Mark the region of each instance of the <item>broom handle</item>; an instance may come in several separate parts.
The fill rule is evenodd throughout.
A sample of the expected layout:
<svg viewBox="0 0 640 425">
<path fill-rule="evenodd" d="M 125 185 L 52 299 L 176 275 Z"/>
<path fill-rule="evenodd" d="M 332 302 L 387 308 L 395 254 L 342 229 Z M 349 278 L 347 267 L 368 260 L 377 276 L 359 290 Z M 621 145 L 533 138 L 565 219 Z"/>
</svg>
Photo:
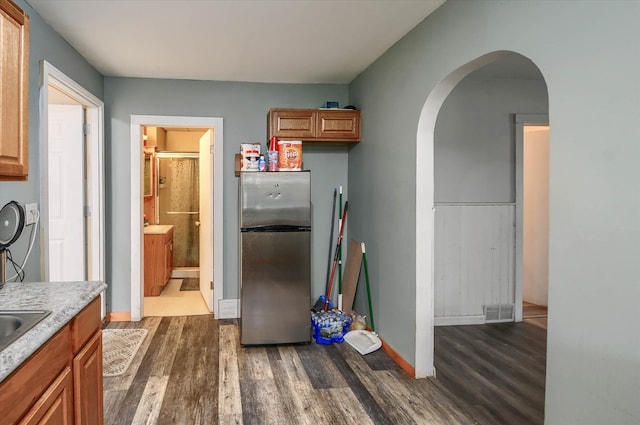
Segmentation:
<svg viewBox="0 0 640 425">
<path fill-rule="evenodd" d="M 328 289 L 332 259 L 333 240 L 335 220 L 336 202 L 337 189 L 334 187 L 333 194 L 333 200 L 332 213 L 331 226 L 329 240 L 330 240 L 329 244 L 329 248 L 327 268 L 325 290 L 325 295 Z"/>
<path fill-rule="evenodd" d="M 362 256 L 365 274 L 366 287 L 367 291 L 368 303 L 369 311 L 369 315 L 371 323 L 371 329 L 374 333 L 375 331 L 374 317 L 373 314 L 371 296 L 369 278 L 367 261 L 366 257 L 365 244 L 363 241 L 361 244 L 362 252 Z"/>
<path fill-rule="evenodd" d="M 338 248 L 339 251 L 338 256 L 338 293 L 342 295 L 342 255 L 341 244 Z M 342 209 L 343 205 L 343 201 L 342 186 L 340 186 L 339 189 L 339 216 L 341 217 L 343 213 Z"/>
<path fill-rule="evenodd" d="M 328 311 L 329 302 L 331 295 L 333 283 L 336 267 L 338 260 L 338 253 L 341 243 L 343 235 L 344 226 L 346 222 L 346 218 L 348 207 L 348 202 L 347 202 L 344 209 L 342 219 L 340 223 L 339 232 L 336 250 L 335 254 L 328 288 L 325 302 L 324 311 Z"/>
</svg>

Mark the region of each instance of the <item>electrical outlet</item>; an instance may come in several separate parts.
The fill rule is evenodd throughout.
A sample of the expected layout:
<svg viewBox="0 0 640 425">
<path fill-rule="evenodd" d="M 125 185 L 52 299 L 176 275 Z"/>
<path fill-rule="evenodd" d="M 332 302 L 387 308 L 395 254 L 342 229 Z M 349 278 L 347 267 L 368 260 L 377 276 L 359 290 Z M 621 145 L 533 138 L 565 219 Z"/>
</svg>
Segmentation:
<svg viewBox="0 0 640 425">
<path fill-rule="evenodd" d="M 34 224 L 37 220 L 39 212 L 38 211 L 38 207 L 37 203 L 32 203 L 30 204 L 26 204 L 25 207 L 25 225 L 29 225 Z"/>
</svg>

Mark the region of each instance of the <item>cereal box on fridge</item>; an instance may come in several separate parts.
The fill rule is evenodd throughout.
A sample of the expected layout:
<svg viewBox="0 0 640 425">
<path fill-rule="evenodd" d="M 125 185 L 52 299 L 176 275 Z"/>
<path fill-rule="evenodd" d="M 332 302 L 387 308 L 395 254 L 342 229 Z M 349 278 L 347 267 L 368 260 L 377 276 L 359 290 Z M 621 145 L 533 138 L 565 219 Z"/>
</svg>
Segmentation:
<svg viewBox="0 0 640 425">
<path fill-rule="evenodd" d="M 282 141 L 278 141 L 278 148 L 279 156 L 278 163 L 279 171 L 302 171 L 302 141 Z"/>
</svg>

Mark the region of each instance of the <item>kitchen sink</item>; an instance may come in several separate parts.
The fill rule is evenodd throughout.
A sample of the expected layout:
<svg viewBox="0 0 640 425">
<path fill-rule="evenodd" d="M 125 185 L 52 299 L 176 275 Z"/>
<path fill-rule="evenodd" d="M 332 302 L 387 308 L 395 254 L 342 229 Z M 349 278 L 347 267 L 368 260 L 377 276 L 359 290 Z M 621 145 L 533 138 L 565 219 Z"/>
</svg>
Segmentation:
<svg viewBox="0 0 640 425">
<path fill-rule="evenodd" d="M 0 351 L 7 347 L 9 345 L 32 328 L 52 312 L 45 310 L 0 310 Z"/>
</svg>

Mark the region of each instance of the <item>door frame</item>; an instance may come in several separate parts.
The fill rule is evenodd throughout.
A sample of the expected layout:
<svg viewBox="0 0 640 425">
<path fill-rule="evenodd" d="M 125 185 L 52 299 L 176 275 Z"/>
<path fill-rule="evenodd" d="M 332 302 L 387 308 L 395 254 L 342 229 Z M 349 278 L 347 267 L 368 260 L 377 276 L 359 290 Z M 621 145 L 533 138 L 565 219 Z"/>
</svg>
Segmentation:
<svg viewBox="0 0 640 425">
<path fill-rule="evenodd" d="M 40 63 L 40 82 L 39 105 L 40 120 L 39 124 L 40 210 L 40 217 L 39 224 L 41 235 L 41 276 L 43 281 L 49 281 L 49 231 L 47 223 L 49 218 L 48 173 L 48 106 L 49 102 L 48 89 L 50 85 L 75 100 L 85 108 L 86 122 L 91 130 L 85 136 L 85 146 L 89 153 L 83 157 L 89 173 L 87 177 L 87 185 L 89 196 L 85 198 L 85 216 L 91 216 L 89 231 L 90 235 L 89 256 L 85 259 L 87 267 L 87 279 L 93 281 L 100 281 L 105 282 L 105 241 L 104 216 L 104 103 L 65 74 L 44 59 Z M 103 299 L 103 317 L 105 312 Z"/>
<path fill-rule="evenodd" d="M 514 114 L 515 134 L 515 198 L 516 202 L 515 221 L 515 297 L 515 321 L 520 323 L 523 319 L 523 261 L 524 227 L 523 209 L 524 193 L 523 187 L 524 181 L 523 166 L 524 158 L 523 154 L 524 148 L 524 126 L 549 126 L 549 119 L 548 114 Z"/>
<path fill-rule="evenodd" d="M 218 117 L 163 116 L 157 115 L 131 115 L 130 150 L 130 178 L 131 188 L 130 192 L 131 212 L 130 232 L 131 236 L 131 266 L 130 270 L 131 298 L 131 321 L 139 321 L 144 317 L 143 304 L 144 297 L 143 232 L 143 183 L 142 170 L 144 157 L 143 150 L 143 126 L 165 127 L 195 127 L 213 129 L 214 134 L 213 157 L 213 247 L 214 289 L 213 312 L 217 318 L 219 314 L 219 302 L 223 297 L 224 290 L 223 273 L 223 125 L 223 119 Z"/>
</svg>

